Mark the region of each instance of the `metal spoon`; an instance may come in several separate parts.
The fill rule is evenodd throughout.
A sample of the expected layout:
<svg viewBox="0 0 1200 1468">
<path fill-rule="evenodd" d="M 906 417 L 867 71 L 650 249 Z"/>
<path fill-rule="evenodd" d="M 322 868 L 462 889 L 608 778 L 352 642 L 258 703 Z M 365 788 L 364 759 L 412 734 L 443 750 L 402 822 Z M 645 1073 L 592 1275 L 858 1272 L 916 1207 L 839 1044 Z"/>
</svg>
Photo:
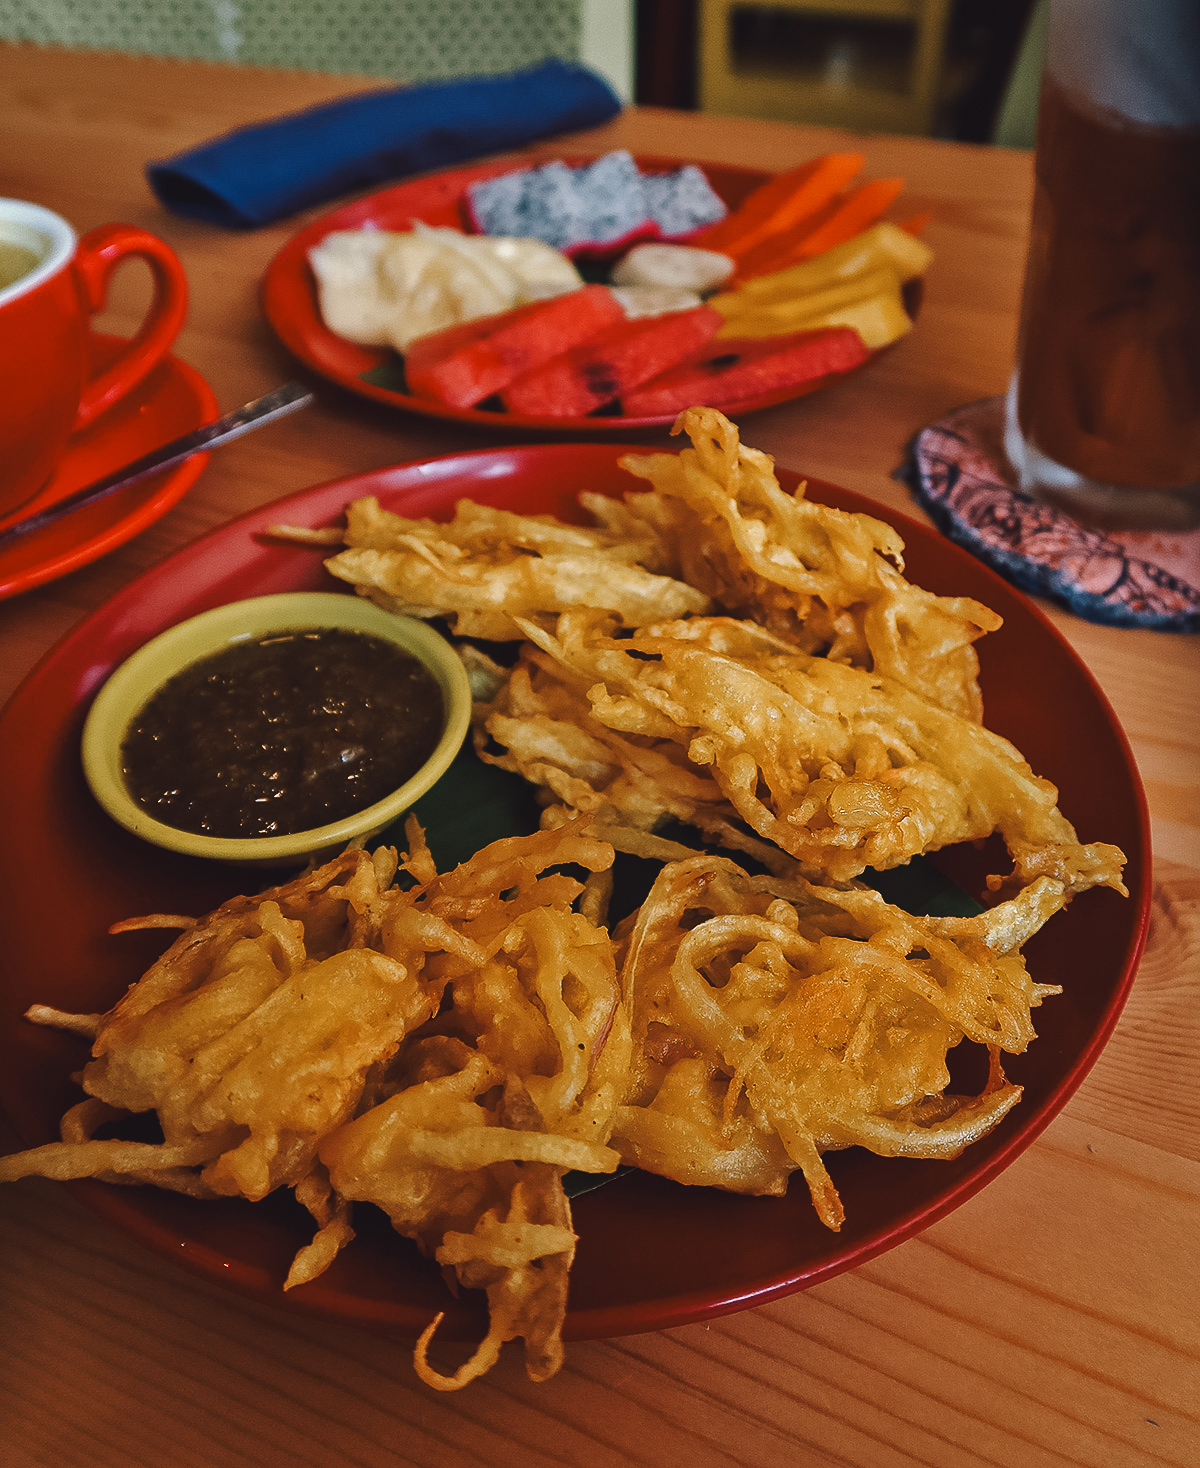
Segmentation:
<svg viewBox="0 0 1200 1468">
<path fill-rule="evenodd" d="M 314 401 L 314 395 L 301 384 L 292 382 L 152 451 L 43 510 L 31 515 L 0 532 L 0 548 L 20 538 L 38 531 L 81 508 L 187 459 L 196 453 L 207 451 L 304 407 Z"/>
</svg>

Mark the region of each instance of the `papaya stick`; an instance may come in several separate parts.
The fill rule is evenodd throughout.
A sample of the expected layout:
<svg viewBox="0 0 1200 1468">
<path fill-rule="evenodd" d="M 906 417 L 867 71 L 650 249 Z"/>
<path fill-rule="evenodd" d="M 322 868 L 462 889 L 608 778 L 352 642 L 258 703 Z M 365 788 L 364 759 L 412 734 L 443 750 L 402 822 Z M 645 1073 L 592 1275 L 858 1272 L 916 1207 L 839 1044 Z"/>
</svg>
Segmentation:
<svg viewBox="0 0 1200 1468">
<path fill-rule="evenodd" d="M 749 193 L 745 199 L 723 219 L 698 232 L 689 241 L 720 252 L 724 241 L 736 239 L 768 218 L 792 195 L 808 186 L 814 177 L 825 165 L 825 155 L 774 175 Z M 846 155 L 854 158 L 860 169 L 864 160 L 862 155 Z"/>
<path fill-rule="evenodd" d="M 870 181 L 844 194 L 833 209 L 827 212 L 813 229 L 802 224 L 777 241 L 778 249 L 774 253 L 757 252 L 752 262 L 747 255 L 740 256 L 735 281 L 747 280 L 753 275 L 770 273 L 814 257 L 853 238 L 879 219 L 903 189 L 904 179 L 888 178 Z"/>
<path fill-rule="evenodd" d="M 768 301 L 785 301 L 808 295 L 886 264 L 894 269 L 902 282 L 924 273 L 932 262 L 933 254 L 926 244 L 889 221 L 881 220 L 850 240 L 806 261 L 787 266 L 782 270 L 759 276 L 713 298 L 715 304 L 728 315 L 728 303 L 737 302 L 740 309 Z"/>
<path fill-rule="evenodd" d="M 884 347 L 911 330 L 913 324 L 903 307 L 898 290 L 890 285 L 869 294 L 842 301 L 811 313 L 778 313 L 770 311 L 741 314 L 729 320 L 716 333 L 716 343 L 720 344 L 729 339 L 757 339 L 783 336 L 801 331 L 847 326 L 858 333 L 867 349 L 874 351 Z"/>
<path fill-rule="evenodd" d="M 899 227 L 907 233 L 915 237 L 921 237 L 933 217 L 933 210 L 923 210 L 900 222 Z"/>
<path fill-rule="evenodd" d="M 878 220 L 899 195 L 904 187 L 904 178 L 885 178 L 870 181 L 849 192 L 844 203 L 802 242 L 795 251 L 795 258 L 799 260 L 811 258 L 853 237 Z"/>
<path fill-rule="evenodd" d="M 758 297 L 736 291 L 712 297 L 709 306 L 722 317 L 724 323 L 736 326 L 748 321 L 763 328 L 773 322 L 778 330 L 801 329 L 811 317 L 823 317 L 828 311 L 869 296 L 890 293 L 900 298 L 899 274 L 890 262 L 880 260 L 868 268 L 846 278 L 830 280 L 818 288 L 787 296 Z M 757 331 L 747 331 L 746 335 L 757 335 Z"/>
<path fill-rule="evenodd" d="M 861 153 L 835 153 L 825 155 L 795 169 L 776 175 L 751 193 L 737 210 L 688 242 L 738 258 L 768 236 L 794 228 L 819 213 L 861 169 L 865 160 Z"/>
<path fill-rule="evenodd" d="M 739 283 L 779 269 L 780 263 L 793 264 L 792 248 L 826 222 L 841 206 L 845 198 L 844 194 L 838 194 L 817 213 L 807 218 L 794 228 L 766 238 L 739 258 L 732 280 Z"/>
</svg>

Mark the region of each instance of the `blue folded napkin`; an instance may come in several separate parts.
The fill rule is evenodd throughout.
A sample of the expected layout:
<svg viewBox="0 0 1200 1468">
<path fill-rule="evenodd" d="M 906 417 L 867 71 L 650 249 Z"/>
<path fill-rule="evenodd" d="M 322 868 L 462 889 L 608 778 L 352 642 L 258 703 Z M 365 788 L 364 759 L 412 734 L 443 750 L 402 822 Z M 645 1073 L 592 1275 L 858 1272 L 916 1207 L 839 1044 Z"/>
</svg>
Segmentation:
<svg viewBox="0 0 1200 1468">
<path fill-rule="evenodd" d="M 602 77 L 577 64 L 552 59 L 524 71 L 369 92 L 235 131 L 192 150 L 146 166 L 147 179 L 160 201 L 172 211 L 228 227 L 256 227 L 360 189 L 508 149 L 548 136 L 599 125 L 620 111 L 620 101 Z"/>
</svg>

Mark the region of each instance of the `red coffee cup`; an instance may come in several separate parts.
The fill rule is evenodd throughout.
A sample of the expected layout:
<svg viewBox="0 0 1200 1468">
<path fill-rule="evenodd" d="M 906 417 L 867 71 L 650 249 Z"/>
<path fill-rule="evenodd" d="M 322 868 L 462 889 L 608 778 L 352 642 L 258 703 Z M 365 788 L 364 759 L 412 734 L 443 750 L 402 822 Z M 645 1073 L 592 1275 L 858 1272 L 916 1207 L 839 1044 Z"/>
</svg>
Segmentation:
<svg viewBox="0 0 1200 1468">
<path fill-rule="evenodd" d="M 85 429 L 139 385 L 168 354 L 186 318 L 187 280 L 181 263 L 167 244 L 143 229 L 121 224 L 104 225 L 79 238 L 65 219 L 40 206 L 11 198 L 0 200 L 0 322 L 0 517 L 17 509 L 38 494 L 64 456 L 70 436 Z M 131 256 L 146 260 L 155 282 L 154 298 L 141 328 L 116 358 L 94 376 L 89 376 L 87 345 L 91 315 L 103 308 L 110 276 L 118 264 Z"/>
</svg>

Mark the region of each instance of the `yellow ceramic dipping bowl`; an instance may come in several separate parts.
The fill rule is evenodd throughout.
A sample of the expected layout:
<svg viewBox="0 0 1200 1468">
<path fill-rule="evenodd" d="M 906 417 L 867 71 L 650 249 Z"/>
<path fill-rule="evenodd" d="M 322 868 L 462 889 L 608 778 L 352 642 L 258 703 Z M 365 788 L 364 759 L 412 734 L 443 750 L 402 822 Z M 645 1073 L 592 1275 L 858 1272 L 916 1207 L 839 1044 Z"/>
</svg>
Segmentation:
<svg viewBox="0 0 1200 1468">
<path fill-rule="evenodd" d="M 465 739 L 470 720 L 471 694 L 467 674 L 456 652 L 438 633 L 419 620 L 388 612 L 364 599 L 349 594 L 299 592 L 259 597 L 225 605 L 180 623 L 147 643 L 114 671 L 96 697 L 84 724 L 82 754 L 85 776 L 96 799 L 117 822 L 145 840 L 177 852 L 231 862 L 261 865 L 299 864 L 311 856 L 372 835 L 393 821 L 434 785 L 450 765 Z M 445 728 L 431 756 L 415 775 L 387 797 L 344 819 L 311 830 L 276 836 L 229 838 L 187 832 L 154 819 L 131 797 L 123 777 L 121 747 L 131 720 L 162 685 L 193 663 L 235 645 L 274 633 L 313 628 L 337 628 L 365 633 L 391 641 L 426 665 L 440 686 L 446 713 Z"/>
</svg>

